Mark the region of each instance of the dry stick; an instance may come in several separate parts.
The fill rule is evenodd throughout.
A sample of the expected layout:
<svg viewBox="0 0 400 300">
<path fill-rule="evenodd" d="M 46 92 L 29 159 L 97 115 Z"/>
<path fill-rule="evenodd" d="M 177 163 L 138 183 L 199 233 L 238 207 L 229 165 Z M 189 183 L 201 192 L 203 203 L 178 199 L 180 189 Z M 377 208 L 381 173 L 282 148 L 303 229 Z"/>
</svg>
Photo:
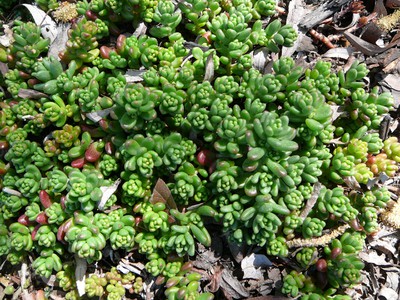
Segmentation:
<svg viewBox="0 0 400 300">
<path fill-rule="evenodd" d="M 304 220 L 308 215 L 314 206 L 317 200 L 320 193 L 321 187 L 322 187 L 320 182 L 318 182 L 314 184 L 313 191 L 311 196 L 306 203 L 306 204 L 299 216 L 304 222 Z"/>
<path fill-rule="evenodd" d="M 311 247 L 324 246 L 328 244 L 334 239 L 343 234 L 350 226 L 349 224 L 345 224 L 337 228 L 332 230 L 331 232 L 320 237 L 307 239 L 302 239 L 300 238 L 291 240 L 286 242 L 288 248 L 301 247 Z"/>
<path fill-rule="evenodd" d="M 29 295 L 28 291 L 25 286 L 28 274 L 28 267 L 26 262 L 23 262 L 21 266 L 21 288 L 24 295 L 24 297 L 29 297 Z"/>
</svg>

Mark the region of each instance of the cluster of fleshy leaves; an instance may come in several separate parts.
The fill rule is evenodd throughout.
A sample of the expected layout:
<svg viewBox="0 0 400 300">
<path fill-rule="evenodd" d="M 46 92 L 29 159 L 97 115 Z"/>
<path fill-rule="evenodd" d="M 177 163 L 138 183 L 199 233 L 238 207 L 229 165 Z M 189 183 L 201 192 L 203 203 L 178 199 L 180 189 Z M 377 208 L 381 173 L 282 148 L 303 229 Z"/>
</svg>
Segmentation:
<svg viewBox="0 0 400 300">
<path fill-rule="evenodd" d="M 189 0 L 175 4 L 170 0 L 146 1 L 77 1 L 73 8 L 80 17 L 72 22 L 65 49 L 56 57 L 46 55 L 51 41 L 41 36 L 39 27 L 31 22 L 15 21 L 12 30 L 14 41 L 9 47 L 0 46 L 0 61 L 7 64 L 8 70 L 1 78 L 0 147 L 0 254 L 13 264 L 19 264 L 29 255 L 35 256 L 32 266 L 37 274 L 47 277 L 54 273 L 71 300 L 77 295 L 71 262 L 75 256 L 90 263 L 100 261 L 113 250 L 123 253 L 135 252 L 146 258 L 146 271 L 166 286 L 165 296 L 171 299 L 210 299 L 212 295 L 199 292 L 199 275 L 184 268 L 185 259 L 195 255 L 197 242 L 210 247 L 211 239 L 206 222 L 214 222 L 231 242 L 261 246 L 270 257 L 288 257 L 293 254 L 286 243 L 295 238 L 311 240 L 343 223 L 370 234 L 378 230 L 378 216 L 391 199 L 387 188 L 377 185 L 368 185 L 368 189 L 348 193 L 343 185 L 351 181 L 365 185 L 382 174 L 392 177 L 397 171 L 400 160 L 400 142 L 392 137 L 385 140 L 377 131 L 383 116 L 393 109 L 393 97 L 367 85 L 363 79 L 369 73 L 366 65 L 356 60 L 347 71 L 333 72 L 330 63 L 321 60 L 306 67 L 297 66 L 291 57 L 281 57 L 271 62 L 272 68 L 269 72 L 253 65 L 254 50 L 260 48 L 266 53 L 279 53 L 281 47 L 292 47 L 298 33 L 289 24 L 283 25 L 275 11 L 276 3 L 272 0 Z M 316 293 L 329 299 L 335 292 L 359 282 L 362 265 L 357 256 L 360 246 L 349 248 L 351 236 L 347 231 L 344 240 L 333 241 L 331 250 L 325 248 L 325 259 L 317 247 L 311 246 L 296 253 L 296 259 L 304 271 L 316 264 L 319 270 L 324 258 L 328 269 L 328 285 L 321 288 L 313 285 L 312 280 L 297 272 L 291 273 L 285 278 L 283 292 L 295 296 L 301 292 L 304 299 L 314 299 Z M 118 299 L 124 295 L 123 279 L 108 279 L 92 275 L 86 281 L 87 295 Z M 56 9 L 59 15 L 69 4 L 40 0 L 36 4 L 45 9 Z M 338 106 L 343 112 L 338 118 L 332 113 Z M 151 29 L 130 34 L 144 25 Z M 323 184 L 316 196 L 314 188 L 318 182 Z M 306 204 L 316 197 L 315 205 L 309 209 Z M 133 292 L 140 293 L 139 282 Z"/>
</svg>

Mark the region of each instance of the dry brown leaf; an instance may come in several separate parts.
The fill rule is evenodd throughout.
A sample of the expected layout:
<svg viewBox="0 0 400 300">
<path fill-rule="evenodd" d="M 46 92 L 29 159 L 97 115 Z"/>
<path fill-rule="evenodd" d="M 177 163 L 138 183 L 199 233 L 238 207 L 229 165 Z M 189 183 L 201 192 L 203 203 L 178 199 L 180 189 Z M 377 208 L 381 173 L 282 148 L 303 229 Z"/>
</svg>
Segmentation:
<svg viewBox="0 0 400 300">
<path fill-rule="evenodd" d="M 241 267 L 244 274 L 242 279 L 263 279 L 263 271 L 260 269 L 268 267 L 273 265 L 272 264 L 271 262 L 265 255 L 252 253 L 244 258 L 241 263 Z"/>
<path fill-rule="evenodd" d="M 48 96 L 47 94 L 31 89 L 25 89 L 21 88 L 18 93 L 18 97 L 23 98 L 34 99 L 47 98 Z"/>
<path fill-rule="evenodd" d="M 79 296 L 83 296 L 85 293 L 85 282 L 86 276 L 87 264 L 86 260 L 81 258 L 76 255 L 75 256 L 76 267 L 75 270 L 76 285 L 78 292 Z"/>
<path fill-rule="evenodd" d="M 52 41 L 49 47 L 48 56 L 48 57 L 52 56 L 58 59 L 59 59 L 59 53 L 65 50 L 66 48 L 66 44 L 68 40 L 68 31 L 71 27 L 71 23 L 61 23 L 57 25 L 57 32 L 55 37 Z"/>
<path fill-rule="evenodd" d="M 232 272 L 226 269 L 223 269 L 222 272 L 221 277 L 221 281 L 220 286 L 223 291 L 225 296 L 230 299 L 239 299 L 250 296 L 249 292 L 244 288 L 237 278 L 232 275 Z"/>
<path fill-rule="evenodd" d="M 350 47 L 336 47 L 338 48 L 334 48 L 330 49 L 323 54 L 322 53 L 322 57 L 331 58 L 338 58 L 346 60 L 354 53 L 354 48 Z"/>
<path fill-rule="evenodd" d="M 220 287 L 221 282 L 222 268 L 221 266 L 217 266 L 211 269 L 211 274 L 209 277 L 209 284 L 206 285 L 205 290 L 206 291 L 212 293 L 214 293 L 218 291 Z"/>
<path fill-rule="evenodd" d="M 385 286 L 386 286 L 396 291 L 398 290 L 399 286 L 399 272 L 386 272 L 386 277 L 387 275 Z"/>
<path fill-rule="evenodd" d="M 247 245 L 244 244 L 246 243 L 238 244 L 233 242 L 229 242 L 228 240 L 228 245 L 231 253 L 234 259 L 237 263 L 240 263 L 243 259 L 245 256 L 246 251 L 247 253 Z"/>
<path fill-rule="evenodd" d="M 212 51 L 207 57 L 205 67 L 205 73 L 203 81 L 212 81 L 214 77 L 214 59 L 213 61 L 214 54 Z"/>
<path fill-rule="evenodd" d="M 151 203 L 154 204 L 159 202 L 166 203 L 167 207 L 174 209 L 177 209 L 177 206 L 172 196 L 172 194 L 165 182 L 161 179 L 158 179 L 155 186 L 151 197 L 150 200 Z"/>
<path fill-rule="evenodd" d="M 1 72 L 2 76 L 6 76 L 5 75 L 8 71 L 9 70 L 8 65 L 8 64 L 1 62 L 0 63 L 0 74 Z"/>
<path fill-rule="evenodd" d="M 399 295 L 397 292 L 390 288 L 383 286 L 379 292 L 378 296 L 377 294 L 377 299 L 384 300 L 384 299 L 391 300 L 399 299 Z"/>
<path fill-rule="evenodd" d="M 400 75 L 396 74 L 388 74 L 383 77 L 382 84 L 391 89 L 393 89 L 397 91 L 400 91 Z"/>
<path fill-rule="evenodd" d="M 315 46 L 312 42 L 312 39 L 299 29 L 298 24 L 303 20 L 304 16 L 310 13 L 312 11 L 305 4 L 304 0 L 294 0 L 289 2 L 287 18 L 286 23 L 291 25 L 298 33 L 298 36 L 294 43 L 292 47 L 282 47 L 282 56 L 293 56 L 294 52 L 307 51 L 313 50 Z"/>
<path fill-rule="evenodd" d="M 104 207 L 107 201 L 116 191 L 118 187 L 121 182 L 121 179 L 118 178 L 111 186 L 104 186 L 100 187 L 101 190 L 103 194 L 102 195 L 101 199 L 98 204 L 98 208 L 100 211 L 104 210 Z"/>
<path fill-rule="evenodd" d="M 386 260 L 386 256 L 383 254 L 380 255 L 375 251 L 371 250 L 366 252 L 360 252 L 360 254 L 359 255 L 362 260 L 368 263 L 382 267 L 385 266 L 392 266 L 394 265 L 390 262 L 387 262 Z"/>
<path fill-rule="evenodd" d="M 125 79 L 126 79 L 127 83 L 132 83 L 139 82 L 143 81 L 143 75 L 145 71 L 143 70 L 138 70 L 128 69 L 124 75 Z"/>
<path fill-rule="evenodd" d="M 126 259 L 122 258 L 117 266 L 117 270 L 124 274 L 131 272 L 138 275 L 141 275 L 142 271 L 145 269 L 145 265 L 143 263 L 139 262 L 131 262 Z"/>
<path fill-rule="evenodd" d="M 4 31 L 4 35 L 1 35 L 0 38 L 0 44 L 5 47 L 9 47 L 13 41 L 13 32 L 9 25 L 5 24 L 2 24 L 2 27 Z"/>
<path fill-rule="evenodd" d="M 344 35 L 354 48 L 366 55 L 370 55 L 371 56 L 384 52 L 398 44 L 398 40 L 390 43 L 384 47 L 380 47 L 377 45 L 369 43 L 358 37 L 349 32 L 344 32 Z"/>
<path fill-rule="evenodd" d="M 269 53 L 268 49 L 264 47 L 263 47 L 252 52 L 253 58 L 253 67 L 258 70 L 263 74 L 265 72 L 265 68 L 268 61 L 267 56 L 268 58 Z"/>
<path fill-rule="evenodd" d="M 58 290 L 53 290 L 50 294 L 50 296 L 49 297 L 54 300 L 61 300 L 65 299 L 65 295 L 66 293 L 62 291 Z"/>
</svg>

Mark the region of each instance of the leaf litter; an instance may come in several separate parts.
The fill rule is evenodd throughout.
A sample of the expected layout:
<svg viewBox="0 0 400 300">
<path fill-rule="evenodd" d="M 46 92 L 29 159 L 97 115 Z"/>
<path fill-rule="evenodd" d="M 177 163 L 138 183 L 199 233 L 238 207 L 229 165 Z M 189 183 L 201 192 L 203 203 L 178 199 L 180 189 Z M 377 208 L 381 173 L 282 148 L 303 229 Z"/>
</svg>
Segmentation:
<svg viewBox="0 0 400 300">
<path fill-rule="evenodd" d="M 343 67 L 356 56 L 364 60 L 370 69 L 375 71 L 372 78 L 381 88 L 394 94 L 398 107 L 400 96 L 400 51 L 396 48 L 400 41 L 390 30 L 382 33 L 390 42 L 379 45 L 370 41 L 367 35 L 352 31 L 360 19 L 355 21 L 342 32 L 333 31 L 324 36 L 324 22 L 337 14 L 342 6 L 350 2 L 350 0 L 326 1 L 308 1 L 307 5 L 303 0 L 282 1 L 287 4 L 287 19 L 300 30 L 299 39 L 292 48 L 285 48 L 283 54 L 292 56 L 296 51 L 298 60 L 306 58 L 311 65 L 320 58 L 332 62 L 334 66 Z M 287 298 L 279 295 L 279 291 L 282 285 L 282 279 L 285 274 L 283 263 L 263 254 L 265 251 L 257 247 L 239 246 L 228 242 L 224 236 L 220 237 L 213 236 L 213 244 L 208 250 L 198 243 L 198 253 L 192 262 L 195 269 L 204 276 L 204 290 L 216 293 L 216 299 L 278 300 Z M 360 255 L 366 266 L 363 272 L 363 280 L 361 284 L 345 292 L 354 299 L 398 299 L 400 289 L 399 230 L 381 222 L 381 230 L 367 240 L 365 249 Z M 42 26 L 42 35 L 51 39 L 50 51 L 54 54 L 65 48 L 66 34 L 70 24 L 58 24 L 41 10 L 31 5 L 23 4 L 31 13 L 36 23 Z M 25 287 L 27 281 L 33 280 L 24 264 L 17 277 L 0 276 L 0 298 L 4 297 L 4 288 L 11 283 L 16 283 L 20 286 L 12 298 L 35 299 L 44 291 Z M 121 259 L 117 267 L 122 273 L 129 271 L 139 275 L 143 273 L 144 265 L 140 262 L 128 257 Z M 177 207 L 164 187 L 165 183 L 159 182 L 153 194 L 153 201 L 165 201 L 172 209 Z M 87 266 L 83 263 L 78 262 L 76 271 L 78 280 L 77 284 L 80 295 L 84 295 L 84 276 Z M 258 69 L 264 69 L 268 61 L 268 53 L 262 50 L 255 54 Z M 152 299 L 156 293 L 154 280 L 147 278 L 144 298 Z M 44 95 L 36 91 L 22 90 L 20 95 L 34 99 Z M 400 138 L 398 123 L 400 117 L 396 111 L 392 116 L 396 126 L 392 132 Z M 51 299 L 63 299 L 64 293 L 56 289 L 49 294 Z M 0 44 L 5 45 L 10 42 L 10 32 L 6 30 L 6 35 L 0 36 Z M 326 37 L 339 42 L 329 50 L 324 42 Z M 310 36 L 309 32 L 312 28 L 322 31 L 320 39 Z M 338 118 L 343 112 L 337 107 L 333 109 L 333 117 Z M 371 15 L 383 1 L 375 1 L 374 11 L 370 11 Z M 208 69 L 211 69 L 212 60 L 210 56 L 207 63 Z M 369 183 L 370 185 L 383 184 L 385 180 Z M 214 75 L 208 70 L 208 79 Z M 330 239 L 337 234 L 328 233 Z M 336 29 L 344 29 L 338 25 Z M 268 295 L 275 292 L 276 296 Z M 228 248 L 223 246 L 229 244 Z"/>
</svg>

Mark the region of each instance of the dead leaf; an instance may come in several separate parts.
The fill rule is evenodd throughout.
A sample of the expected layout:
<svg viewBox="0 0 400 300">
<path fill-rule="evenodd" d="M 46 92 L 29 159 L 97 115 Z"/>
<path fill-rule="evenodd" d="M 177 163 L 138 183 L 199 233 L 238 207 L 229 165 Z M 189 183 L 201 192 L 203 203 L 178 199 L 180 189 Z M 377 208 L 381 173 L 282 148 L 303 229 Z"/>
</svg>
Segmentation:
<svg viewBox="0 0 400 300">
<path fill-rule="evenodd" d="M 383 173 L 378 174 L 380 175 L 379 176 L 372 179 L 369 179 L 366 185 L 369 190 L 380 182 L 382 184 L 386 182 L 389 178 L 386 174 L 386 173 L 381 172 Z"/>
<path fill-rule="evenodd" d="M 296 52 L 311 50 L 313 49 L 312 41 L 310 37 L 305 34 L 301 29 L 300 31 L 298 24 L 303 20 L 304 16 L 310 13 L 312 9 L 308 9 L 303 0 L 294 0 L 289 2 L 287 18 L 286 23 L 291 25 L 298 33 L 298 36 L 294 43 L 292 47 L 282 47 L 282 56 L 292 56 Z"/>
<path fill-rule="evenodd" d="M 79 296 L 83 296 L 85 293 L 85 282 L 86 276 L 87 264 L 86 260 L 81 258 L 76 255 L 75 256 L 76 267 L 75 270 L 76 285 L 78 292 Z"/>
<path fill-rule="evenodd" d="M 369 251 L 367 252 L 360 252 L 360 254 L 359 255 L 362 260 L 368 263 L 380 266 L 392 266 L 393 264 L 386 261 L 386 257 L 384 254 L 378 255 L 379 254 L 375 251 Z"/>
<path fill-rule="evenodd" d="M 57 25 L 53 19 L 45 12 L 36 6 L 28 4 L 21 4 L 28 9 L 34 20 L 36 24 L 36 25 L 40 27 L 42 36 L 45 38 L 49 38 L 51 43 L 56 39 L 58 33 L 57 26 Z"/>
<path fill-rule="evenodd" d="M 395 41 L 390 43 L 384 47 L 380 47 L 374 44 L 369 43 L 358 37 L 349 32 L 344 32 L 344 35 L 354 48 L 366 55 L 370 55 L 371 56 L 384 52 L 389 49 L 396 45 L 397 45 L 398 41 Z"/>
<path fill-rule="evenodd" d="M 386 272 L 387 280 L 386 278 L 386 283 L 385 285 L 389 288 L 390 288 L 396 291 L 397 289 L 398 291 L 399 283 L 399 272 Z"/>
<path fill-rule="evenodd" d="M 276 267 L 272 268 L 268 268 L 267 271 L 267 277 L 273 281 L 273 288 L 278 288 L 282 283 L 282 279 L 284 275 L 280 269 Z"/>
<path fill-rule="evenodd" d="M 101 110 L 97 111 L 88 113 L 86 113 L 86 117 L 92 121 L 96 123 L 98 122 L 109 115 L 113 110 L 113 107 L 109 108 L 108 108 Z"/>
<path fill-rule="evenodd" d="M 338 58 L 346 60 L 354 53 L 354 48 L 350 47 L 336 47 L 338 48 L 334 48 L 330 49 L 323 54 L 322 53 L 322 57 L 333 58 Z"/>
<path fill-rule="evenodd" d="M 320 5 L 305 16 L 303 18 L 299 25 L 300 27 L 305 29 L 308 30 L 316 25 L 321 23 L 324 20 L 328 18 L 332 15 L 337 11 L 338 11 L 347 3 L 351 1 L 352 0 L 336 0 L 334 1 L 320 1 Z"/>
<path fill-rule="evenodd" d="M 332 112 L 331 119 L 332 122 L 341 117 L 342 116 L 346 116 L 348 113 L 343 106 L 335 105 L 331 105 L 330 107 Z"/>
<path fill-rule="evenodd" d="M 386 299 L 391 300 L 398 299 L 399 297 L 398 293 L 394 290 L 390 288 L 383 286 L 379 292 L 378 296 L 377 294 L 377 299 L 382 299 L 380 300 Z"/>
<path fill-rule="evenodd" d="M 65 295 L 66 293 L 62 291 L 58 290 L 53 290 L 50 294 L 50 296 L 49 297 L 54 300 L 61 300 L 65 299 Z"/>
<path fill-rule="evenodd" d="M 170 190 L 166 184 L 162 179 L 158 179 L 154 188 L 150 201 L 152 204 L 159 203 L 159 202 L 166 203 L 168 207 L 173 209 L 177 209 L 177 206 L 172 196 L 172 194 Z"/>
<path fill-rule="evenodd" d="M 133 34 L 134 36 L 138 37 L 145 34 L 147 30 L 147 27 L 144 22 L 141 22 L 135 30 Z"/>
<path fill-rule="evenodd" d="M 0 36 L 0 44 L 5 47 L 9 47 L 13 41 L 13 32 L 10 28 L 10 26 L 6 24 L 2 24 L 2 28 L 3 28 L 5 34 Z"/>
<path fill-rule="evenodd" d="M 355 190 L 362 190 L 360 185 L 357 181 L 354 176 L 344 176 L 342 179 L 350 189 Z"/>
<path fill-rule="evenodd" d="M 212 52 L 207 56 L 205 68 L 205 73 L 203 81 L 212 81 L 214 77 L 214 59 L 213 61 L 214 53 Z"/>
<path fill-rule="evenodd" d="M 268 61 L 267 56 L 268 58 L 269 53 L 268 49 L 265 47 L 263 47 L 254 51 L 253 52 L 253 67 L 258 70 L 262 73 L 264 73 L 265 68 Z"/>
<path fill-rule="evenodd" d="M 252 253 L 251 255 L 247 256 L 242 260 L 241 265 L 242 270 L 244 274 L 242 279 L 263 279 L 263 273 L 260 269 L 272 266 L 271 262 L 265 255 Z"/>
<path fill-rule="evenodd" d="M 383 77 L 382 84 L 385 84 L 388 88 L 393 89 L 397 91 L 400 91 L 400 75 L 398 74 L 388 74 Z"/>
<path fill-rule="evenodd" d="M 138 70 L 128 69 L 124 75 L 125 79 L 126 79 L 127 83 L 132 83 L 139 82 L 143 81 L 143 75 L 145 71 L 143 70 Z"/>
<path fill-rule="evenodd" d="M 231 253 L 234 259 L 237 263 L 240 263 L 243 259 L 245 256 L 245 252 L 247 252 L 247 246 L 245 243 L 239 244 L 232 242 L 228 242 L 228 245 Z"/>
<path fill-rule="evenodd" d="M 8 69 L 8 64 L 1 62 L 0 63 L 0 72 L 2 75 L 3 76 L 8 72 L 9 68 Z"/>
<path fill-rule="evenodd" d="M 121 273 L 126 274 L 130 272 L 135 273 L 133 274 L 141 275 L 143 270 L 145 269 L 145 265 L 143 263 L 139 262 L 131 262 L 123 258 L 122 258 L 116 268 L 121 272 Z"/>
<path fill-rule="evenodd" d="M 27 89 L 21 88 L 18 92 L 18 97 L 26 99 L 26 98 L 30 99 L 34 99 L 47 98 L 48 96 L 48 95 L 38 91 L 31 89 Z"/>
<path fill-rule="evenodd" d="M 385 240 L 381 238 L 381 239 L 369 242 L 369 245 L 373 248 L 389 256 L 395 257 L 394 256 L 397 254 L 397 250 L 392 244 Z"/>
<path fill-rule="evenodd" d="M 57 30 L 55 38 L 51 42 L 50 47 L 49 45 L 48 57 L 52 56 L 58 59 L 60 59 L 58 54 L 66 49 L 66 44 L 68 40 L 68 31 L 71 27 L 71 23 L 61 23 L 57 25 Z"/>
<path fill-rule="evenodd" d="M 118 187 L 121 182 L 121 179 L 119 178 L 110 186 L 104 186 L 100 187 L 100 190 L 103 192 L 102 197 L 98 204 L 98 209 L 102 211 L 103 209 L 104 211 L 104 206 L 109 198 L 115 193 Z"/>
<path fill-rule="evenodd" d="M 211 275 L 209 276 L 209 280 L 210 282 L 206 285 L 205 290 L 206 291 L 212 293 L 214 293 L 218 291 L 220 287 L 221 282 L 222 268 L 221 266 L 217 266 L 211 269 Z"/>
<path fill-rule="evenodd" d="M 238 299 L 250 296 L 249 292 L 243 287 L 236 277 L 233 276 L 231 271 L 224 269 L 223 268 L 221 276 L 221 281 L 220 286 L 226 296 L 231 299 Z"/>
</svg>

